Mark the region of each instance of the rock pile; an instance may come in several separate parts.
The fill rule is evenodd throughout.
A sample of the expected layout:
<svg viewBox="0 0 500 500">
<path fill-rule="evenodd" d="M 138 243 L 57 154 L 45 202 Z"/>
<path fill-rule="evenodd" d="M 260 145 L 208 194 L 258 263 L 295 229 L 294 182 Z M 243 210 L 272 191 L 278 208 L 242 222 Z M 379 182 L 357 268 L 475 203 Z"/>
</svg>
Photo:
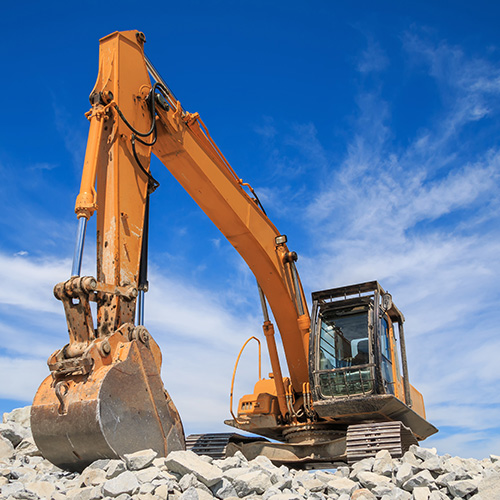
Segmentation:
<svg viewBox="0 0 500 500">
<path fill-rule="evenodd" d="M 300 471 L 273 465 L 269 459 L 262 457 L 249 461 L 241 454 L 222 460 L 213 460 L 208 457 L 200 457 L 192 452 L 172 452 L 165 458 L 158 458 L 155 451 L 145 450 L 125 456 L 123 460 L 97 460 L 80 474 L 63 471 L 41 457 L 33 441 L 29 428 L 29 407 L 4 414 L 4 423 L 0 425 L 0 499 L 98 500 L 102 499 L 175 500 L 237 500 L 243 498 L 247 500 L 376 500 L 444 500 L 448 499 L 485 500 L 500 500 L 500 456 L 479 460 L 437 455 L 436 450 L 414 446 L 400 459 L 392 459 L 388 452 L 379 452 L 376 457 L 360 461 L 351 467 L 341 466 L 333 471 Z"/>
</svg>

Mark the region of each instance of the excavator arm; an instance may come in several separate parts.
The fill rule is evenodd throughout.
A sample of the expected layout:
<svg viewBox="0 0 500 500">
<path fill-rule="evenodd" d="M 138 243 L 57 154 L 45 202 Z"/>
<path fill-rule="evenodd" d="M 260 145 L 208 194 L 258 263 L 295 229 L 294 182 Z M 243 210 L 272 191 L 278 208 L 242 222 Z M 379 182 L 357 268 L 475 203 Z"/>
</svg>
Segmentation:
<svg viewBox="0 0 500 500">
<path fill-rule="evenodd" d="M 46 457 L 59 466 L 78 470 L 99 457 L 117 457 L 140 448 L 153 448 L 163 455 L 184 447 L 184 436 L 179 416 L 161 381 L 161 352 L 143 324 L 143 304 L 147 283 L 147 236 L 149 197 L 158 186 L 149 169 L 151 152 L 157 156 L 241 255 L 257 278 L 265 315 L 264 328 L 274 374 L 274 392 L 278 401 L 277 417 L 285 419 L 291 406 L 284 397 L 297 387 L 299 392 L 308 381 L 308 354 L 310 319 L 304 294 L 295 266 L 296 254 L 287 248 L 286 241 L 266 215 L 252 189 L 237 176 L 213 141 L 198 114 L 187 113 L 144 55 L 144 35 L 138 31 L 115 32 L 101 40 L 98 78 L 90 97 L 92 107 L 88 114 L 90 128 L 80 190 L 75 207 L 79 225 L 71 279 L 55 286 L 54 293 L 65 307 L 70 343 L 50 356 L 48 363 L 51 373 L 38 389 L 32 408 L 32 425 L 35 441 Z M 97 277 L 80 276 L 82 255 L 87 221 L 95 212 L 97 216 Z M 274 338 L 274 328 L 267 314 L 264 296 L 268 300 L 282 338 L 291 381 L 285 389 Z M 97 302 L 97 319 L 92 318 L 91 301 Z"/>
</svg>

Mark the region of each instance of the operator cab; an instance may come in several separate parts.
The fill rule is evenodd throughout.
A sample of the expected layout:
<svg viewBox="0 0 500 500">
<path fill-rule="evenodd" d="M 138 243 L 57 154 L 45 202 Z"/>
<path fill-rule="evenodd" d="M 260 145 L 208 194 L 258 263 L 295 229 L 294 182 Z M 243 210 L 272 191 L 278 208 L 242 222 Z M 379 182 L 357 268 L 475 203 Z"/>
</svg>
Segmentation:
<svg viewBox="0 0 500 500">
<path fill-rule="evenodd" d="M 312 397 L 315 411 L 321 419 L 341 424 L 350 424 L 357 421 L 400 421 L 410 428 L 419 439 L 423 439 L 438 430 L 426 421 L 422 395 L 409 382 L 403 330 L 404 316 L 392 301 L 391 295 L 385 292 L 378 282 L 374 281 L 312 293 L 313 305 L 310 344 L 309 367 Z"/>
<path fill-rule="evenodd" d="M 315 391 L 317 399 L 340 398 L 373 394 L 392 394 L 405 402 L 404 376 L 401 372 L 401 365 L 406 368 L 406 355 L 402 338 L 404 317 L 393 303 L 390 294 L 386 293 L 376 281 L 359 284 L 313 293 L 313 319 L 311 340 L 310 367 Z"/>
</svg>

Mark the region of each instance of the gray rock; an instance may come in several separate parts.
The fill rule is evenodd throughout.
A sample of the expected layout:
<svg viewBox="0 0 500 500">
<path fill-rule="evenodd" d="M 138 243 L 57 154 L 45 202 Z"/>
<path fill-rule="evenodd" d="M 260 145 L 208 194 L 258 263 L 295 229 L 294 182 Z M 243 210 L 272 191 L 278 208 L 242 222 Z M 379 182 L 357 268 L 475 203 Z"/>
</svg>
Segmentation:
<svg viewBox="0 0 500 500">
<path fill-rule="evenodd" d="M 73 500 L 100 500 L 103 496 L 101 492 L 101 488 L 97 487 L 93 487 L 89 486 L 90 487 L 85 487 L 80 489 L 76 491 L 69 497 Z"/>
<path fill-rule="evenodd" d="M 276 494 L 269 497 L 268 500 L 303 500 L 304 497 L 296 493 L 278 493 L 280 494 Z"/>
<path fill-rule="evenodd" d="M 329 496 L 334 495 L 340 495 L 345 494 L 350 495 L 357 489 L 359 489 L 358 483 L 355 482 L 348 478 L 343 477 L 339 478 L 335 478 L 328 481 L 327 486 L 328 487 L 327 492 Z"/>
<path fill-rule="evenodd" d="M 287 477 L 282 476 L 273 486 L 279 490 L 284 491 L 285 489 L 289 489 L 292 487 L 292 483 L 293 481 L 291 476 Z"/>
<path fill-rule="evenodd" d="M 154 495 L 158 497 L 163 499 L 167 499 L 169 495 L 173 493 L 173 489 L 169 488 L 170 487 L 166 484 L 164 483 L 159 485 L 154 488 Z"/>
<path fill-rule="evenodd" d="M 401 464 L 397 470 L 395 477 L 395 481 L 397 486 L 401 486 L 415 475 L 418 469 L 414 466 L 407 462 L 402 464 Z"/>
<path fill-rule="evenodd" d="M 124 455 L 125 462 L 128 469 L 132 471 L 140 470 L 150 466 L 155 458 L 157 458 L 158 454 L 157 452 L 151 449 L 143 450 L 133 453 Z"/>
<path fill-rule="evenodd" d="M 430 493 L 429 500 L 448 500 L 449 498 L 446 494 L 438 490 L 435 490 Z"/>
<path fill-rule="evenodd" d="M 485 499 L 492 500 L 500 500 L 500 473 L 493 473 L 481 479 L 478 485 L 478 491 L 479 495 Z"/>
<path fill-rule="evenodd" d="M 402 460 L 403 463 L 407 463 L 416 467 L 419 467 L 423 460 L 419 460 L 411 451 L 408 451 L 403 455 Z"/>
<path fill-rule="evenodd" d="M 20 480 L 23 482 L 34 481 L 37 475 L 36 471 L 32 468 L 21 466 L 18 466 L 10 468 L 10 478 L 14 480 Z"/>
<path fill-rule="evenodd" d="M 310 492 L 323 492 L 328 486 L 322 481 L 313 477 L 309 474 L 304 475 L 306 476 L 301 477 L 297 480 L 300 486 L 301 486 L 306 490 Z"/>
<path fill-rule="evenodd" d="M 234 467 L 236 468 L 229 469 L 223 472 L 223 477 L 227 478 L 232 481 L 233 481 L 239 476 L 248 473 L 252 471 L 250 467 Z"/>
<path fill-rule="evenodd" d="M 24 485 L 19 482 L 14 482 L 2 486 L 1 489 L 1 494 L 3 498 L 6 498 L 10 496 L 13 496 L 18 493 L 24 490 Z M 4 417 L 5 419 L 5 415 L 4 413 Z"/>
<path fill-rule="evenodd" d="M 150 483 L 141 483 L 139 489 L 139 494 L 152 494 L 154 491 L 156 487 L 154 484 Z"/>
<path fill-rule="evenodd" d="M 98 469 L 107 470 L 111 461 L 110 459 L 100 459 L 95 461 L 86 468 L 87 469 L 92 469 L 90 468 Z"/>
<path fill-rule="evenodd" d="M 109 479 L 116 477 L 126 471 L 126 467 L 124 462 L 121 460 L 114 459 L 116 460 L 110 460 L 108 464 L 105 469 L 106 473 L 106 478 Z"/>
<path fill-rule="evenodd" d="M 153 465 L 161 470 L 166 470 L 165 459 L 165 457 L 158 457 L 153 460 Z"/>
<path fill-rule="evenodd" d="M 420 466 L 422 469 L 426 469 L 437 474 L 442 474 L 445 470 L 443 465 L 443 461 L 437 456 L 433 456 L 435 457 L 431 457 L 424 461 L 422 463 Z"/>
<path fill-rule="evenodd" d="M 456 473 L 454 472 L 447 472 L 449 473 L 442 474 L 437 477 L 435 481 L 436 485 L 440 487 L 445 487 L 447 488 L 449 483 L 456 480 L 457 478 Z"/>
<path fill-rule="evenodd" d="M 261 495 L 269 488 L 272 486 L 271 480 L 267 474 L 260 470 L 256 470 L 243 475 L 238 476 L 233 483 L 234 488 L 240 498 L 252 494 L 256 494 Z"/>
<path fill-rule="evenodd" d="M 214 498 L 212 494 L 206 492 L 206 491 L 192 487 L 187 490 L 180 496 L 180 500 L 211 500 Z"/>
<path fill-rule="evenodd" d="M 366 471 L 363 471 L 357 474 L 357 478 L 361 485 L 365 488 L 371 489 L 380 486 L 389 484 L 391 481 L 391 479 L 385 476 Z"/>
<path fill-rule="evenodd" d="M 426 486 L 422 486 L 424 487 L 417 487 L 413 489 L 413 496 L 414 500 L 429 500 L 430 494 L 430 489 Z"/>
<path fill-rule="evenodd" d="M 308 500 L 327 500 L 327 498 L 325 494 L 323 493 L 316 492 L 312 492 L 308 494 L 307 499 Z"/>
<path fill-rule="evenodd" d="M 208 493 L 212 495 L 212 492 L 206 485 L 202 483 L 196 478 L 194 474 L 190 473 L 190 474 L 185 475 L 180 479 L 179 484 L 180 487 L 183 492 L 187 490 L 192 487 L 198 489 L 202 489 Z"/>
<path fill-rule="evenodd" d="M 130 500 L 133 498 L 129 495 L 124 493 L 125 494 L 122 494 L 117 497 L 116 496 L 116 500 Z"/>
<path fill-rule="evenodd" d="M 254 459 L 248 462 L 248 466 L 252 469 L 264 469 L 275 472 L 279 470 L 279 468 L 277 467 L 272 463 L 270 459 L 264 456 L 259 456 Z"/>
<path fill-rule="evenodd" d="M 351 496 L 351 500 L 376 500 L 376 496 L 369 490 L 364 488 L 354 491 Z"/>
<path fill-rule="evenodd" d="M 456 457 L 451 457 L 444 459 L 443 465 L 446 472 L 453 472 L 457 473 L 457 471 L 461 470 L 465 470 L 465 463 L 462 458 Z"/>
<path fill-rule="evenodd" d="M 412 492 L 414 488 L 418 487 L 422 487 L 429 486 L 434 482 L 434 478 L 428 470 L 423 470 L 415 475 L 404 483 L 402 486 L 403 489 L 407 491 Z"/>
<path fill-rule="evenodd" d="M 29 482 L 25 484 L 25 489 L 34 493 L 39 497 L 44 498 L 50 498 L 52 494 L 56 489 L 55 485 L 53 483 L 46 481 L 37 481 L 35 482 Z"/>
<path fill-rule="evenodd" d="M 489 457 L 491 461 L 492 462 L 496 462 L 500 461 L 500 456 L 496 455 L 494 455 L 490 454 Z"/>
<path fill-rule="evenodd" d="M 220 482 L 213 486 L 212 486 L 211 490 L 214 496 L 224 500 L 231 497 L 236 497 L 238 496 L 233 486 L 232 482 L 225 478 L 223 478 Z"/>
<path fill-rule="evenodd" d="M 241 467 L 243 462 L 242 461 L 240 457 L 235 456 L 231 456 L 222 460 L 215 460 L 212 464 L 217 466 L 223 471 L 225 471 L 234 468 Z"/>
<path fill-rule="evenodd" d="M 366 471 L 371 472 L 374 464 L 375 458 L 371 457 L 372 458 L 367 458 L 360 461 L 354 464 L 353 465 L 349 476 L 352 480 L 352 478 L 356 479 L 357 478 L 357 474 L 360 472 Z"/>
<path fill-rule="evenodd" d="M 340 476 L 335 476 L 335 475 L 325 470 L 317 470 L 319 471 L 315 471 L 312 475 L 315 479 L 319 479 L 320 480 L 326 484 L 327 483 L 331 480 Z"/>
<path fill-rule="evenodd" d="M 394 467 L 392 458 L 390 453 L 386 450 L 381 450 L 376 454 L 372 469 L 373 472 L 380 475 L 391 476 Z"/>
<path fill-rule="evenodd" d="M 422 459 L 420 460 L 424 461 L 437 456 L 437 451 L 435 448 L 429 449 L 431 448 L 425 448 L 414 445 L 410 445 L 409 451 L 413 453 L 416 457 Z"/>
<path fill-rule="evenodd" d="M 82 473 L 80 477 L 81 483 L 85 486 L 94 486 L 102 484 L 108 479 L 106 475 L 106 471 L 102 469 L 89 466 Z"/>
<path fill-rule="evenodd" d="M 25 406 L 27 407 L 19 408 L 15 409 L 8 413 L 3 413 L 3 423 L 14 423 L 26 428 L 30 428 L 30 420 L 31 406 Z"/>
<path fill-rule="evenodd" d="M 57 491 L 53 493 L 51 497 L 51 500 L 68 500 L 69 497 L 68 497 L 64 494 L 60 492 Z"/>
<path fill-rule="evenodd" d="M 222 480 L 223 474 L 222 470 L 218 467 L 204 461 L 192 451 L 174 451 L 169 454 L 165 461 L 168 470 L 184 475 L 185 474 L 193 473 L 199 481 L 210 487 Z"/>
<path fill-rule="evenodd" d="M 158 468 L 154 466 L 150 466 L 150 467 L 137 471 L 135 474 L 140 483 L 149 483 L 158 478 L 162 476 L 162 471 Z"/>
<path fill-rule="evenodd" d="M 11 441 L 6 438 L 2 436 L 0 436 L 0 460 L 7 460 L 13 457 L 14 455 L 14 447 L 11 442 Z"/>
<path fill-rule="evenodd" d="M 123 493 L 131 495 L 135 494 L 139 489 L 139 483 L 137 479 L 134 474 L 130 471 L 125 471 L 119 475 L 105 482 L 103 486 L 103 493 L 108 496 L 113 497 L 117 497 Z"/>
<path fill-rule="evenodd" d="M 388 496 L 387 494 L 386 497 L 389 497 L 390 500 L 409 500 L 412 498 L 412 494 L 398 487 L 395 487 Z"/>
<path fill-rule="evenodd" d="M 395 487 L 395 485 L 390 482 L 389 483 L 381 485 L 379 485 L 374 488 L 370 490 L 377 498 L 381 498 L 382 496 L 391 494 L 392 491 Z"/>
<path fill-rule="evenodd" d="M 12 423 L 4 423 L 0 424 L 0 435 L 5 438 L 9 440 L 15 448 L 23 439 L 30 437 L 30 432 L 26 429 L 15 423 L 11 422 Z"/>
<path fill-rule="evenodd" d="M 38 449 L 31 436 L 22 440 L 20 444 L 16 448 L 16 454 L 21 454 L 24 456 L 42 456 L 41 452 Z"/>
<path fill-rule="evenodd" d="M 276 495 L 280 495 L 282 492 L 275 487 L 274 486 L 264 491 L 266 492 L 262 495 L 261 500 L 267 500 L 273 496 Z"/>
<path fill-rule="evenodd" d="M 470 480 L 460 480 L 456 481 L 451 481 L 448 485 L 448 490 L 452 495 L 456 497 L 463 498 L 473 493 L 478 489 L 478 485 L 476 481 Z"/>
<path fill-rule="evenodd" d="M 350 467 L 345 466 L 342 466 L 338 467 L 334 475 L 338 477 L 349 477 L 350 473 Z"/>
<path fill-rule="evenodd" d="M 14 497 L 17 500 L 39 500 L 39 498 L 35 493 L 28 491 L 24 489 L 15 494 Z M 10 496 L 9 499 L 10 500 Z"/>
</svg>

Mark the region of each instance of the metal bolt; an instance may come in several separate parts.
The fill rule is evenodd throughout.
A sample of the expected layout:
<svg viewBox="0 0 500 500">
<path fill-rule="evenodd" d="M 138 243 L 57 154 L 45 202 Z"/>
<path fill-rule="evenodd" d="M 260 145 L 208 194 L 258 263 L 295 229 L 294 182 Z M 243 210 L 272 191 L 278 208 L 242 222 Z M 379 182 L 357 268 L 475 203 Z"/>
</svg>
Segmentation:
<svg viewBox="0 0 500 500">
<path fill-rule="evenodd" d="M 169 106 L 168 102 L 162 94 L 155 94 L 156 102 L 163 110 L 167 111 L 169 110 Z"/>
<path fill-rule="evenodd" d="M 111 346 L 107 340 L 106 340 L 100 343 L 100 350 L 102 355 L 105 356 L 109 355 L 111 352 Z"/>
</svg>

